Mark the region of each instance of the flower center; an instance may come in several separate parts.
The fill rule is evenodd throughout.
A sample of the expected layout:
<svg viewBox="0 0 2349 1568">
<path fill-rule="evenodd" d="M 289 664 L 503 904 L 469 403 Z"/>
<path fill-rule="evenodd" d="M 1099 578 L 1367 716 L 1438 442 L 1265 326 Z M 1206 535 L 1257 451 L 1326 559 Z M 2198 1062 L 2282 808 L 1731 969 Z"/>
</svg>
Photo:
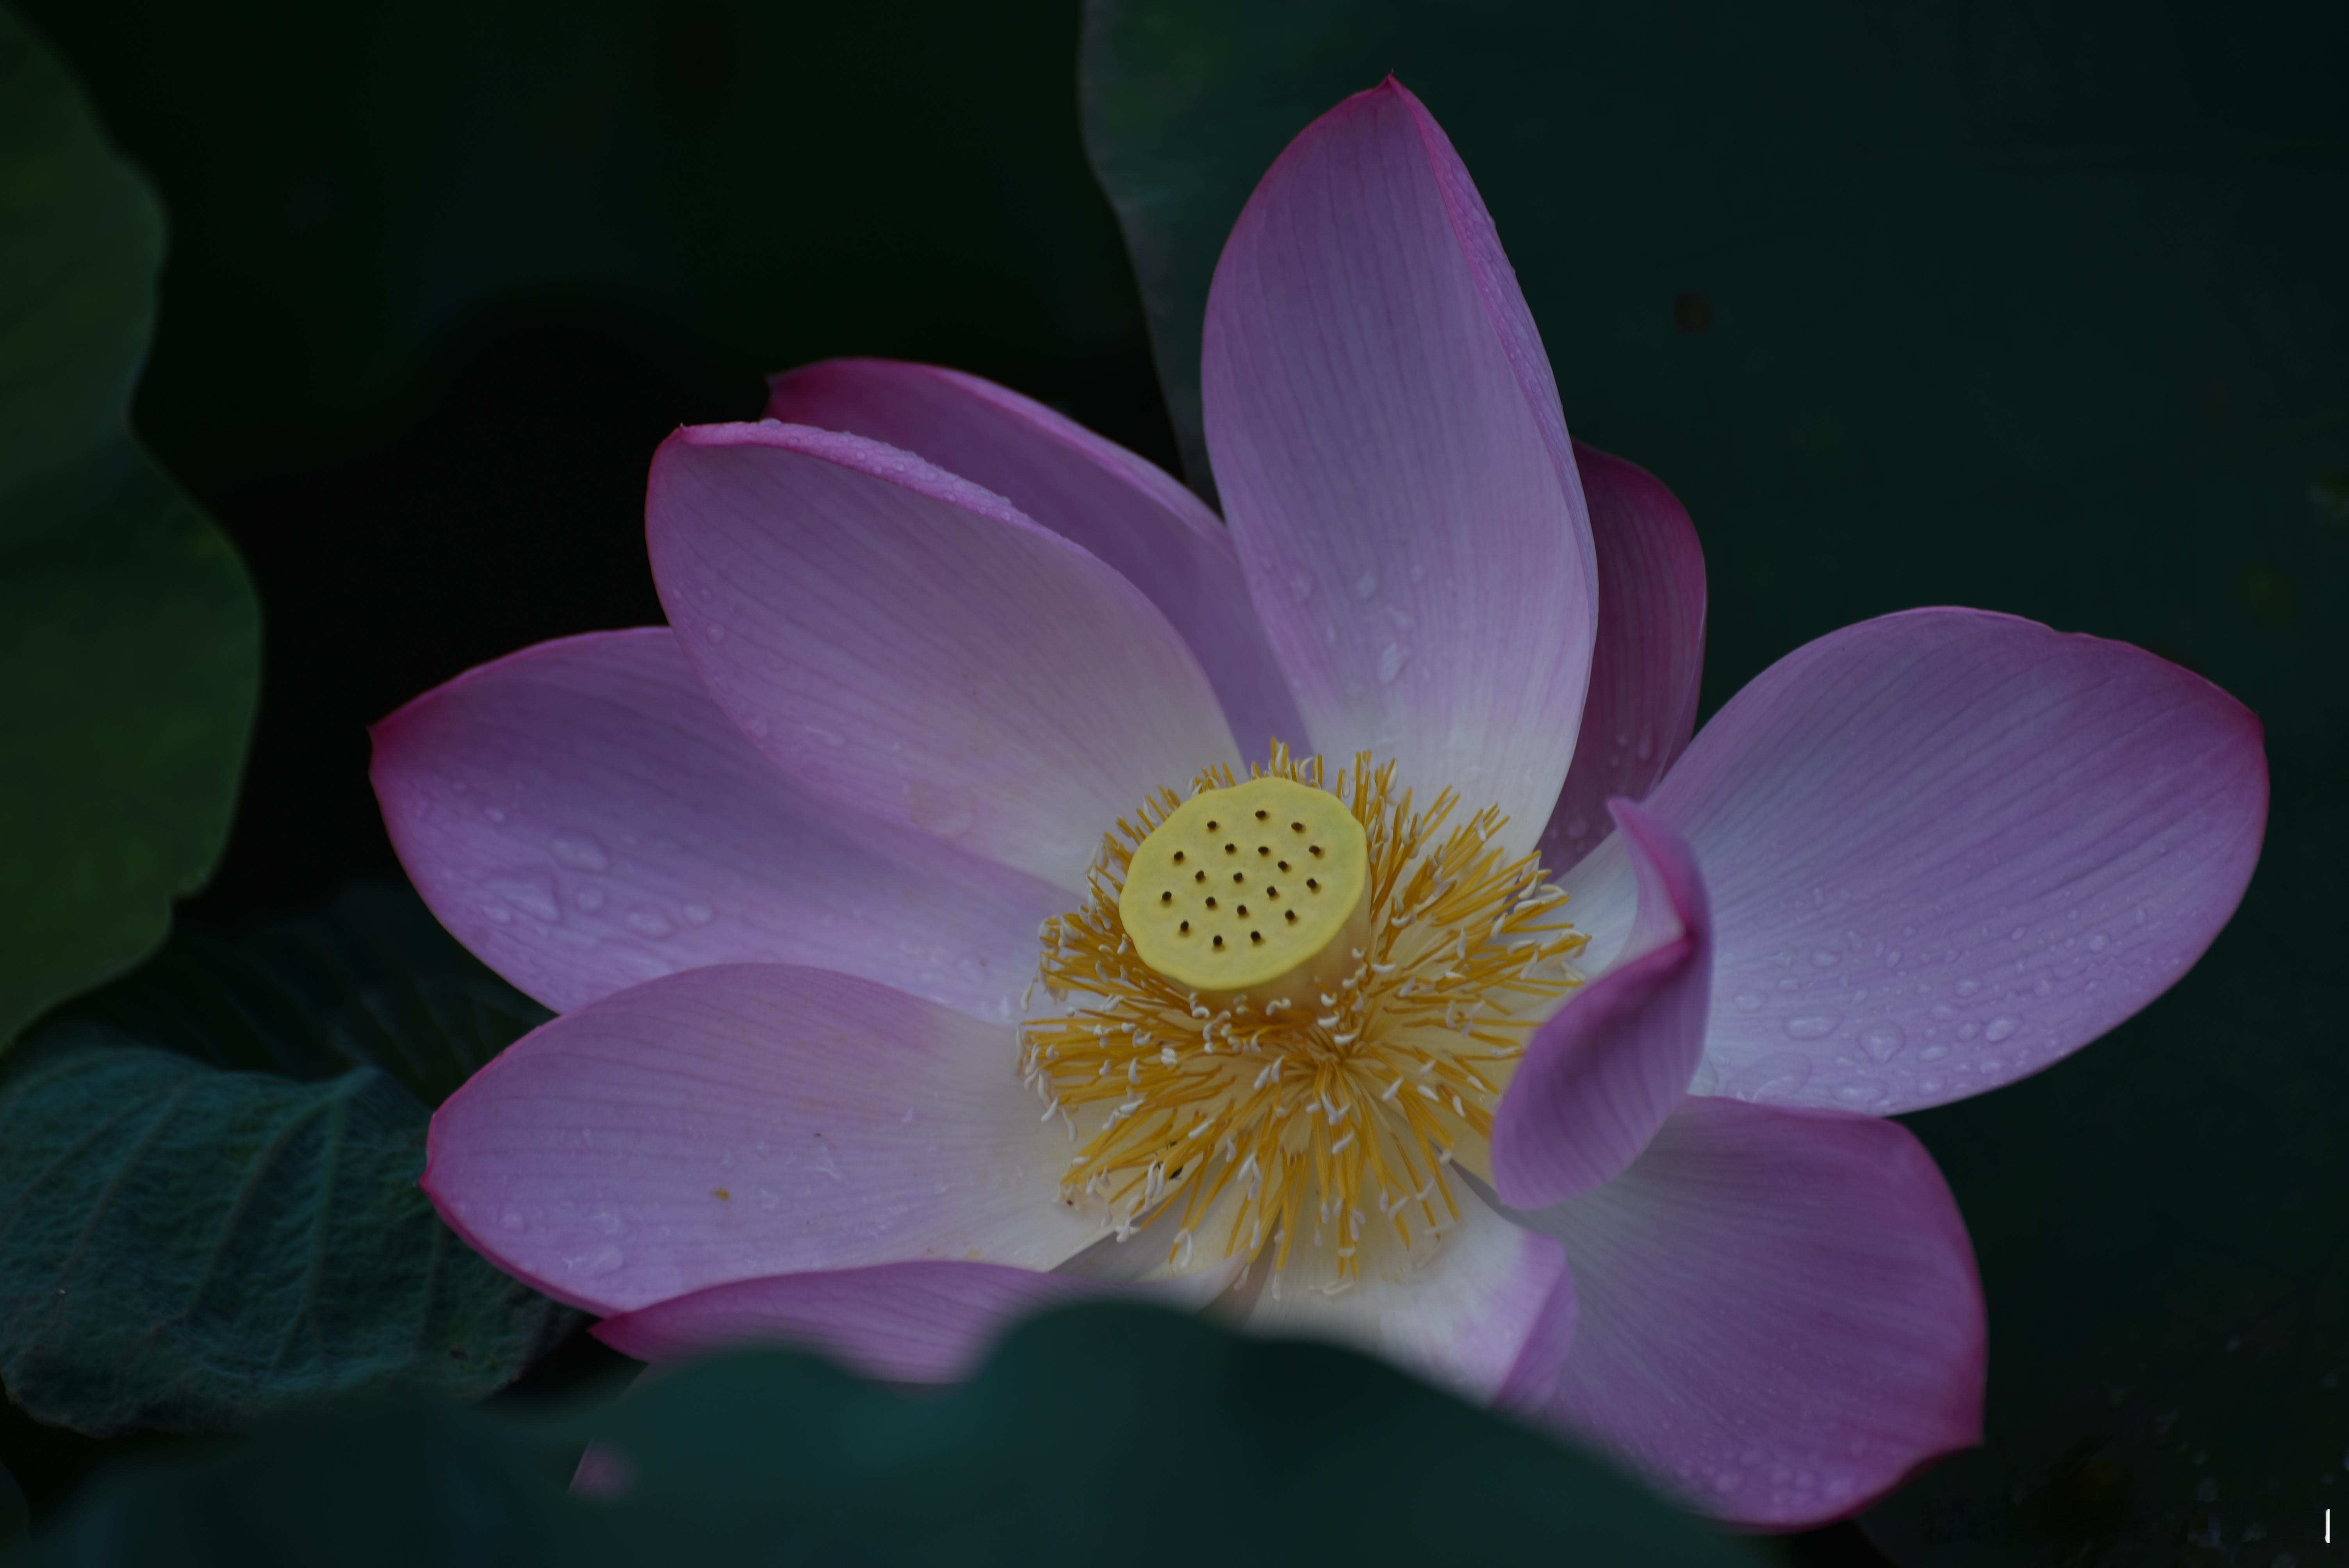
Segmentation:
<svg viewBox="0 0 2349 1568">
<path fill-rule="evenodd" d="M 1453 826 L 1457 799 L 1446 789 L 1423 809 L 1365 753 L 1327 789 L 1320 758 L 1299 762 L 1280 748 L 1244 783 L 1221 769 L 1200 776 L 1187 801 L 1165 789 L 1106 837 L 1085 906 L 1044 923 L 1039 980 L 1067 1012 L 1022 1026 L 1022 1071 L 1079 1144 L 1061 1193 L 1066 1202 L 1099 1202 L 1122 1239 L 1164 1213 L 1178 1222 L 1166 1263 L 1177 1273 L 1271 1248 L 1276 1279 L 1304 1246 L 1339 1288 L 1360 1274 L 1364 1245 L 1412 1247 L 1438 1237 L 1460 1213 L 1450 1167 L 1484 1171 L 1494 1109 L 1529 1034 L 1580 979 L 1565 963 L 1588 940 L 1555 915 L 1566 894 L 1543 878 L 1537 855 L 1513 859 L 1494 841 L 1504 820 L 1492 806 Z"/>
</svg>

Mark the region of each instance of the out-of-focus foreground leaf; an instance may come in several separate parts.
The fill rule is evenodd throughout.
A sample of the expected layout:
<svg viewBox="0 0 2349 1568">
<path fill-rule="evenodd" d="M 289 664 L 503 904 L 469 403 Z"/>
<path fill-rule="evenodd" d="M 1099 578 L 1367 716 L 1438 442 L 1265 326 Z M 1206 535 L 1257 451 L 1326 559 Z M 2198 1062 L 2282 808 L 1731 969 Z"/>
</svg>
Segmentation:
<svg viewBox="0 0 2349 1568">
<path fill-rule="evenodd" d="M 39 1025 L 0 1068 L 0 1372 L 14 1400 L 43 1420 L 100 1435 L 142 1427 L 198 1430 L 234 1428 L 327 1394 L 426 1389 L 468 1396 L 501 1387 L 581 1319 L 495 1270 L 443 1225 L 419 1188 L 430 1100 L 546 1015 L 457 947 L 405 890 L 355 889 L 322 915 L 267 928 L 238 944 L 182 932 L 148 965 Z"/>
<path fill-rule="evenodd" d="M 257 690 L 259 618 L 251 585 L 225 540 L 141 449 L 128 429 L 129 402 L 153 323 L 162 216 L 138 175 L 112 153 L 67 76 L 11 12 L 0 6 L 0 1043 L 47 1006 L 129 967 L 163 937 L 172 899 L 199 886 L 218 857 L 230 817 Z"/>
<path fill-rule="evenodd" d="M 1392 70 L 1429 104 L 1477 180 L 1537 317 L 1576 434 L 1651 468 L 1686 500 L 1709 557 L 1711 705 L 1789 649 L 1843 623 L 1920 603 L 1977 603 L 2147 645 L 2210 676 L 2262 715 L 2276 785 L 2266 859 L 2241 913 L 2198 970 L 2146 1016 L 2033 1081 L 1912 1119 L 1951 1181 L 1976 1239 L 1992 1322 L 1988 1448 L 1937 1468 L 1866 1518 L 1869 1535 L 1905 1563 L 1989 1567 L 2312 1559 L 2324 1503 L 2344 1499 L 2349 1358 L 2348 1053 L 2338 1049 L 2337 930 L 2349 841 L 2337 781 L 2349 775 L 2349 468 L 2348 97 L 2337 88 L 2349 15 L 2337 5 L 1910 8 L 1553 5 L 1421 0 L 1090 0 L 1082 77 L 1089 149 L 1126 227 L 1175 420 L 1201 478 L 1196 360 L 1206 292 L 1223 238 L 1263 169 L 1310 119 Z"/>
<path fill-rule="evenodd" d="M 1466 1553 L 1600 1568 L 1731 1568 L 1764 1560 L 1750 1544 L 1716 1535 L 1590 1460 L 1348 1351 L 1246 1340 L 1193 1319 L 1122 1305 L 1053 1314 L 1016 1329 L 970 1383 L 936 1392 L 884 1390 L 803 1356 L 741 1353 L 650 1379 L 614 1407 L 528 1426 L 467 1409 L 411 1411 L 276 1431 L 223 1451 L 120 1467 L 90 1486 L 26 1561 L 170 1568 L 452 1562 L 585 1568 L 657 1562 L 1190 1565 L 1210 1557 L 1252 1562 L 1446 1561 Z M 581 1439 L 593 1438 L 578 1492 L 563 1491 Z"/>
</svg>

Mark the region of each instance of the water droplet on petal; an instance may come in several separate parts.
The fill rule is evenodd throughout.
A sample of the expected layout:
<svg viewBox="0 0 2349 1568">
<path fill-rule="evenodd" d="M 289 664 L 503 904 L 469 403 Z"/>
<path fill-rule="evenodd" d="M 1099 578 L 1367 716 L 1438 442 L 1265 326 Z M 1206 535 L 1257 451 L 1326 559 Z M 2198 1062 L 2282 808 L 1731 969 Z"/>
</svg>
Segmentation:
<svg viewBox="0 0 2349 1568">
<path fill-rule="evenodd" d="M 647 937 L 656 939 L 670 935 L 674 929 L 672 923 L 657 912 L 641 909 L 627 914 L 626 923 L 631 929 Z"/>
<path fill-rule="evenodd" d="M 1857 1079 L 1840 1085 L 1834 1090 L 1834 1098 L 1843 1103 L 1857 1106 L 1864 1106 L 1878 1102 L 1885 1099 L 1888 1091 L 1882 1084 L 1868 1079 Z"/>
<path fill-rule="evenodd" d="M 572 1274 L 591 1278 L 608 1274 L 621 1267 L 624 1260 L 621 1251 L 616 1245 L 607 1244 L 585 1256 L 565 1257 L 564 1262 Z"/>
<path fill-rule="evenodd" d="M 1832 1033 L 1840 1022 L 1840 1015 L 1831 1010 L 1820 1010 L 1792 1015 L 1783 1024 L 1784 1032 L 1790 1037 L 1803 1039 L 1821 1038 Z"/>
<path fill-rule="evenodd" d="M 1868 1026 L 1860 1035 L 1861 1047 L 1872 1059 L 1878 1062 L 1888 1061 L 1904 1047 L 1906 1041 L 1905 1032 L 1899 1025 L 1888 1022 Z"/>
<path fill-rule="evenodd" d="M 2091 952 L 2101 952 L 2108 945 L 2108 938 L 2101 933 L 2090 935 L 2087 945 Z"/>
<path fill-rule="evenodd" d="M 607 902 L 607 895 L 602 888 L 592 886 L 579 888 L 573 895 L 573 903 L 582 913 L 593 914 L 603 909 Z"/>
<path fill-rule="evenodd" d="M 683 905 L 681 913 L 688 923 L 698 925 L 708 923 L 714 916 L 714 912 L 709 904 L 698 902 L 688 902 Z"/>
<path fill-rule="evenodd" d="M 1952 988 L 1960 997 L 1972 996 L 1982 989 L 1982 982 L 1976 977 L 1967 977 L 1959 980 Z"/>
<path fill-rule="evenodd" d="M 713 622 L 707 624 L 706 633 L 709 640 L 713 644 L 721 643 L 726 635 L 726 628 L 720 624 Z"/>
<path fill-rule="evenodd" d="M 1353 583 L 1353 592 L 1359 599 L 1367 600 L 1376 593 L 1379 585 L 1378 573 L 1373 570 L 1366 570 Z"/>
<path fill-rule="evenodd" d="M 1751 1102 L 1764 1099 L 1779 1100 L 1791 1097 L 1802 1088 L 1812 1070 L 1808 1057 L 1794 1052 L 1782 1052 L 1748 1065 L 1732 1077 L 1725 1087 L 1727 1095 Z"/>
<path fill-rule="evenodd" d="M 609 859 L 602 845 L 593 835 L 581 833 L 555 838 L 550 841 L 550 851 L 559 862 L 574 869 L 593 872 L 601 872 L 608 869 Z"/>
<path fill-rule="evenodd" d="M 1830 950 L 1822 948 L 1814 951 L 1810 957 L 1814 966 L 1824 968 L 1831 966 L 1838 962 L 1840 955 Z"/>
<path fill-rule="evenodd" d="M 520 913 L 542 921 L 554 922 L 560 919 L 561 912 L 551 883 L 518 878 L 494 880 L 488 884 L 490 889 Z"/>
<path fill-rule="evenodd" d="M 1995 1043 L 2010 1038 L 2021 1026 L 2021 1020 L 2012 1016 L 2000 1016 L 1990 1020 L 1983 1029 L 1983 1037 L 1987 1042 Z"/>
<path fill-rule="evenodd" d="M 1378 679 L 1381 685 L 1391 685 L 1397 677 L 1410 658 L 1412 651 L 1392 641 L 1384 646 L 1380 655 L 1377 669 Z"/>
</svg>

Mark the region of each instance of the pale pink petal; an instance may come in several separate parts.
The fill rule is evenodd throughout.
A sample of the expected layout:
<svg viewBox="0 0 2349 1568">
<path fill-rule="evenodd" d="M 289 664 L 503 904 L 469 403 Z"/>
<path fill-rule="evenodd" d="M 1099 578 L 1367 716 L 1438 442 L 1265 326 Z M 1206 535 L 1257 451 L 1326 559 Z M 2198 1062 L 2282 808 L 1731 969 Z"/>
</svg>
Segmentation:
<svg viewBox="0 0 2349 1568">
<path fill-rule="evenodd" d="M 1361 748 L 1400 760 L 1406 783 L 1426 789 L 1452 786 L 1475 806 L 1497 801 L 1512 821 L 1503 837 L 1514 851 L 1531 850 L 1557 799 L 1580 718 L 1596 625 L 1596 569 L 1582 496 L 1547 361 L 1483 203 L 1444 134 L 1410 94 L 1391 80 L 1321 116 L 1293 142 L 1258 185 L 1226 246 L 1209 294 L 1203 351 L 1204 421 L 1217 482 L 1253 596 L 1317 748 L 1342 761 Z"/>
<path fill-rule="evenodd" d="M 1579 1295 L 1575 1339 L 1551 1399 L 1527 1412 L 1619 1457 L 1702 1511 L 1748 1526 L 1800 1527 L 1850 1513 L 1890 1488 L 1925 1460 L 1979 1440 L 1986 1350 L 1983 1306 L 1969 1242 L 1953 1201 L 1927 1152 L 1902 1126 L 1871 1118 L 1691 1098 L 1623 1176 L 1596 1192 L 1524 1218 L 1563 1241 Z"/>
<path fill-rule="evenodd" d="M 1534 1034 L 1497 1109 L 1492 1140 L 1494 1182 L 1500 1196 L 1515 1207 L 1555 1204 L 1609 1181 L 1634 1161 L 1685 1094 L 1704 1051 L 1713 947 L 1704 883 L 1687 846 L 1659 820 L 1626 799 L 1609 801 L 1634 868 L 1638 888 L 1637 913 L 1625 945 L 1609 969 L 1571 994 L 1557 1013 Z"/>
<path fill-rule="evenodd" d="M 1246 1325 L 1256 1333 L 1330 1339 L 1381 1357 L 1479 1403 L 1551 1387 L 1573 1334 L 1572 1284 L 1566 1279 L 1563 1251 L 1552 1238 L 1513 1223 L 1465 1188 L 1456 1188 L 1461 1217 L 1437 1239 L 1418 1231 L 1408 1250 L 1396 1243 L 1385 1221 L 1365 1222 L 1360 1242 L 1362 1276 L 1350 1284 L 1337 1277 L 1328 1253 L 1299 1236 L 1288 1273 L 1264 1286 L 1247 1310 Z"/>
<path fill-rule="evenodd" d="M 1636 465 L 1576 442 L 1574 449 L 1590 518 L 1599 576 L 1599 618 L 1589 685 L 1571 767 L 1539 846 L 1552 873 L 1570 868 L 1609 830 L 1604 802 L 1615 795 L 1642 799 L 1685 748 L 1693 730 L 1698 707 L 1706 612 L 1704 563 L 1695 530 L 1678 500 L 1666 487 Z"/>
<path fill-rule="evenodd" d="M 1013 1032 L 853 976 L 770 964 L 706 967 L 653 980 L 559 1017 L 507 1049 L 440 1109 L 432 1121 L 425 1185 L 445 1219 L 503 1269 L 564 1300 L 608 1315 L 742 1278 L 936 1258 L 1049 1269 L 1091 1243 L 1100 1227 L 1057 1201 L 1068 1136 L 1020 1082 Z"/>
<path fill-rule="evenodd" d="M 1053 1274 L 984 1263 L 911 1262 L 745 1280 L 703 1290 L 602 1321 L 593 1332 L 623 1354 L 654 1363 L 682 1360 L 744 1345 L 783 1344 L 815 1350 L 869 1377 L 906 1383 L 958 1379 L 974 1370 L 999 1337 L 1021 1318 L 1058 1305 L 1138 1293 Z"/>
<path fill-rule="evenodd" d="M 655 454 L 647 506 L 649 552 L 665 610 L 709 693 L 765 755 L 796 779 L 841 801 L 1071 889 L 1080 889 L 1103 835 L 1158 788 L 1185 789 L 1202 769 L 1239 760 L 1213 691 L 1180 635 L 1133 584 L 1075 545 L 1030 521 L 999 498 L 909 455 L 862 438 L 774 423 L 686 428 Z"/>
<path fill-rule="evenodd" d="M 441 923 L 498 972 L 548 1006 L 566 1010 L 657 975 L 715 963 L 781 962 L 853 973 L 981 1016 L 1007 1020 L 1035 970 L 1037 925 L 1067 903 L 1060 889 L 918 833 L 860 815 L 790 780 L 759 755 L 707 696 L 667 627 L 585 635 L 522 650 L 418 697 L 375 727 L 372 779 L 401 863 Z"/>
<path fill-rule="evenodd" d="M 1757 677 L 1711 721 L 1647 803 L 1687 840 L 1703 868 L 1713 912 L 1716 954 L 1706 1067 L 1714 1091 L 1763 1101 L 1896 1112 L 1960 1099 L 2044 1068 L 2143 1007 L 2190 967 L 2236 908 L 2259 853 L 2268 792 L 2259 722 L 2209 682 L 2138 649 L 1976 610 L 1914 611 L 1847 627 L 1801 648 Z M 1603 845 L 1567 882 L 1621 882 L 1619 851 Z"/>
<path fill-rule="evenodd" d="M 1028 517 L 1086 549 L 1143 592 L 1185 638 L 1213 684 L 1244 755 L 1257 756 L 1272 737 L 1302 746 L 1304 727 L 1251 604 L 1232 543 L 1221 521 L 1185 487 L 1150 463 L 1029 398 L 976 377 L 935 366 L 874 358 L 821 362 L 774 378 L 766 413 L 786 422 L 858 434 L 904 449 L 1008 499 Z"/>
</svg>

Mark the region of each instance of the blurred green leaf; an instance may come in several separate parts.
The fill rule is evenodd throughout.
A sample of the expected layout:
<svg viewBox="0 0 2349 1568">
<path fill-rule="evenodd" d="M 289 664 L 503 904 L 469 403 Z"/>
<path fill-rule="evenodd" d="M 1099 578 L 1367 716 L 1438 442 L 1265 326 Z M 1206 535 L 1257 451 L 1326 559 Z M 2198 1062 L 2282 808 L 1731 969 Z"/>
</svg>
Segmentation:
<svg viewBox="0 0 2349 1568">
<path fill-rule="evenodd" d="M 2335 1125 L 2349 1086 L 2332 984 L 2349 827 L 2333 803 L 2349 769 L 2349 547 L 2330 502 L 2349 466 L 2348 99 L 2333 78 L 2349 49 L 2349 13 L 2332 5 L 2063 7 L 2023 4 L 1861 13 L 1821 1 L 1758 11 L 1714 0 L 1657 7 L 1339 0 L 1090 0 L 1082 72 L 1088 148 L 1126 228 L 1176 424 L 1199 479 L 1196 357 L 1205 294 L 1224 236 L 1262 170 L 1310 119 L 1392 70 L 1429 104 L 1478 181 L 1540 325 L 1576 434 L 1648 466 L 1683 497 L 1703 537 L 1712 583 L 1706 697 L 1714 706 L 1775 657 L 1838 624 L 1919 603 L 1978 603 L 2141 644 L 2209 675 L 2262 715 L 2277 787 L 2265 863 L 2240 914 L 2197 971 L 2146 1016 L 2033 1081 L 1912 1119 L 1950 1177 L 1974 1233 L 1992 1314 L 1989 1448 L 1938 1467 L 1865 1520 L 1869 1535 L 1905 1563 L 1953 1566 L 2246 1561 L 2307 1549 L 2340 1475 L 2349 1355 L 2349 1143 Z"/>
<path fill-rule="evenodd" d="M 14 1399 L 41 1419 L 101 1436 L 141 1426 L 192 1430 L 234 1428 L 325 1394 L 421 1389 L 471 1396 L 504 1385 L 582 1319 L 496 1271 L 441 1223 L 420 1191 L 428 1108 L 547 1013 L 485 970 L 440 930 L 409 890 L 360 887 L 316 916 L 274 924 L 236 944 L 183 931 L 134 974 L 70 1005 L 29 1033 L 0 1071 L 0 1371 Z"/>
<path fill-rule="evenodd" d="M 427 1112 L 398 1082 L 369 1068 L 312 1085 L 217 1069 L 91 1025 L 64 1025 L 21 1050 L 0 1085 L 0 1359 L 10 1397 L 39 1419 L 101 1436 L 141 1427 L 192 1431 L 234 1428 L 324 1395 L 405 1388 L 474 1396 L 502 1387 L 579 1319 L 498 1272 L 441 1224 L 420 1190 Z"/>
<path fill-rule="evenodd" d="M 69 1004 L 57 1017 L 109 1025 L 133 1038 L 226 1068 L 260 1070 L 308 1083 L 371 1066 L 397 1079 L 427 1106 L 436 1106 L 508 1044 L 553 1015 L 500 978 L 449 935 L 409 887 L 357 883 L 316 914 L 273 923 L 233 942 L 193 931 L 179 931 L 150 961 L 123 979 Z"/>
<path fill-rule="evenodd" d="M 193 891 L 211 870 L 225 834 L 256 698 L 258 614 L 247 578 L 224 539 L 141 450 L 127 428 L 128 405 L 150 331 L 163 239 L 161 215 L 139 177 L 110 151 L 69 80 L 11 12 L 0 8 L 0 1043 L 45 1006 L 129 966 L 163 937 L 172 898 Z"/>
<path fill-rule="evenodd" d="M 650 1563 L 1189 1564 L 1210 1559 L 1288 1563 L 1532 1560 L 1595 1568 L 1723 1568 L 1764 1560 L 1751 1544 L 1717 1535 L 1583 1457 L 1352 1354 L 1319 1346 L 1257 1343 L 1169 1314 L 1115 1305 L 1056 1314 L 1019 1327 L 970 1383 L 941 1391 L 885 1390 L 802 1356 L 746 1352 L 662 1375 L 606 1410 L 525 1426 L 455 1409 L 396 1414 L 270 1433 L 233 1449 L 116 1470 L 94 1483 L 27 1560 L 90 1565 L 307 1564 L 329 1541 L 338 1564 L 480 1562 L 579 1568 Z M 595 1439 L 587 1466 L 599 1496 L 566 1495 L 546 1462 L 556 1429 Z"/>
</svg>

